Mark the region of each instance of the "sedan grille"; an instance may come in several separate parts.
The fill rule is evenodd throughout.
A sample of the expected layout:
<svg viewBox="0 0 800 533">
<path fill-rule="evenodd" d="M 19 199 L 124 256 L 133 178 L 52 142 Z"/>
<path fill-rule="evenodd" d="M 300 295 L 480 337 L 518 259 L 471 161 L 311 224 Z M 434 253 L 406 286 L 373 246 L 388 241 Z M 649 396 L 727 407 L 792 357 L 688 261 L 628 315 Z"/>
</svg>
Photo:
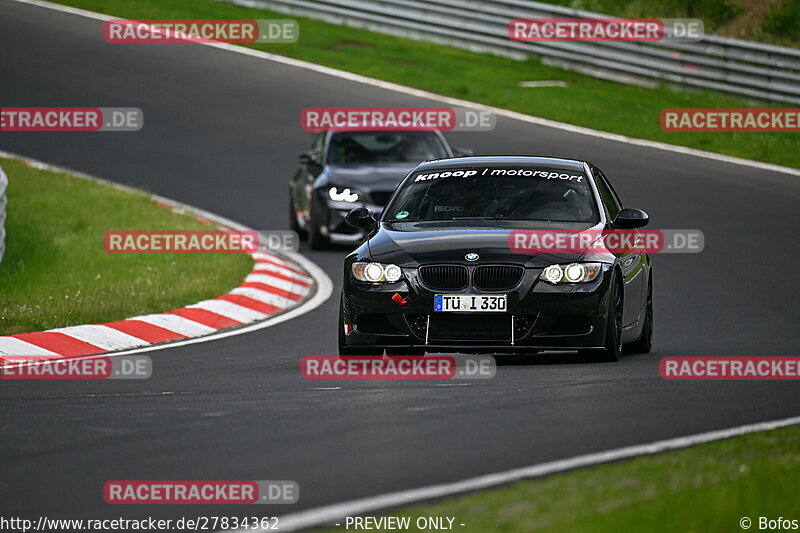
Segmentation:
<svg viewBox="0 0 800 533">
<path fill-rule="evenodd" d="M 525 270 L 521 266 L 503 265 L 487 265 L 485 266 L 477 266 L 473 274 L 473 283 L 476 288 L 486 290 L 507 290 L 516 286 L 521 280 Z"/>
<path fill-rule="evenodd" d="M 465 288 L 468 283 L 468 273 L 466 267 L 457 265 L 432 265 L 419 267 L 419 274 L 424 284 L 432 289 L 443 290 L 456 290 Z"/>
</svg>

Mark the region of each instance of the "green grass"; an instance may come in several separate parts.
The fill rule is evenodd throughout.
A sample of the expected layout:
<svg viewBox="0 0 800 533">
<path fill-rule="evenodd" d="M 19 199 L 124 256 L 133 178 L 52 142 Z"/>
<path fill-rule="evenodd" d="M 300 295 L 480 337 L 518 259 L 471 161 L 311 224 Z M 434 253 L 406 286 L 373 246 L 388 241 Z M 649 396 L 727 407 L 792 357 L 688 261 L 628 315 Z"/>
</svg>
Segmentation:
<svg viewBox="0 0 800 533">
<path fill-rule="evenodd" d="M 726 36 L 759 41 L 783 46 L 796 47 L 800 46 L 800 3 L 796 0 L 541 0 L 548 3 L 623 17 L 634 18 L 699 18 L 703 20 L 706 32 L 711 32 Z"/>
<path fill-rule="evenodd" d="M 105 253 L 102 236 L 109 230 L 207 230 L 216 228 L 202 223 L 192 216 L 171 211 L 159 206 L 145 194 L 122 191 L 99 183 L 62 174 L 34 169 L 15 160 L 0 159 L 0 165 L 9 177 L 6 254 L 0 266 L 0 334 L 5 335 L 80 324 L 113 321 L 139 314 L 162 312 L 223 294 L 238 285 L 252 267 L 252 260 L 247 255 L 122 255 Z"/>
<path fill-rule="evenodd" d="M 390 512 L 391 516 L 412 517 L 412 524 L 421 516 L 455 516 L 455 532 L 550 532 L 554 533 L 687 532 L 705 533 L 742 531 L 738 523 L 743 516 L 753 520 L 751 530 L 758 531 L 758 517 L 800 519 L 800 499 L 796 494 L 800 472 L 800 427 L 791 427 L 768 432 L 758 433 L 675 451 L 514 484 L 504 487 Z M 344 525 L 329 531 L 346 531 Z M 408 532 L 420 531 L 412 526 Z"/>
<path fill-rule="evenodd" d="M 789 0 L 770 11 L 763 28 L 766 34 L 775 37 L 794 41 L 796 43 L 800 42 L 800 3 L 796 0 Z"/>
<path fill-rule="evenodd" d="M 256 44 L 251 47 L 446 95 L 505 108 L 536 116 L 626 135 L 800 168 L 800 135 L 791 133 L 666 133 L 659 128 L 659 113 L 664 108 L 718 108 L 753 107 L 744 101 L 713 93 L 681 91 L 663 87 L 649 89 L 609 82 L 547 66 L 534 59 L 519 61 L 418 41 L 409 40 L 294 16 L 299 21 L 301 30 L 299 42 L 288 44 Z M 286 18 L 285 15 L 208 0 L 60 0 L 63 3 L 126 18 L 156 19 L 185 18 L 208 19 L 214 18 L 255 19 Z M 563 79 L 569 87 L 518 88 L 519 81 Z M 530 154 L 539 154 L 536 139 L 530 139 Z M 309 99 L 308 106 L 321 105 Z M 776 102 L 763 107 L 781 107 Z"/>
<path fill-rule="evenodd" d="M 735 1 L 727 0 L 539 0 L 547 3 L 622 17 L 631 18 L 699 18 L 703 19 L 706 32 L 710 32 L 739 13 L 742 9 Z"/>
</svg>

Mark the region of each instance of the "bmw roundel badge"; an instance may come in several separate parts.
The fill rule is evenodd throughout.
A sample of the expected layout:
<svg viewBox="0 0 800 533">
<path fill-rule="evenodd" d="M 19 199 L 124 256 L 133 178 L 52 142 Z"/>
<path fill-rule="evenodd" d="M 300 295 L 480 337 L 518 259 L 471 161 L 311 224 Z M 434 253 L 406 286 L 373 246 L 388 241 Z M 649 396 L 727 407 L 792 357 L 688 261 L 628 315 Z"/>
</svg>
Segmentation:
<svg viewBox="0 0 800 533">
<path fill-rule="evenodd" d="M 465 259 L 472 262 L 476 261 L 479 259 L 479 255 L 476 253 L 472 252 L 465 254 Z"/>
</svg>

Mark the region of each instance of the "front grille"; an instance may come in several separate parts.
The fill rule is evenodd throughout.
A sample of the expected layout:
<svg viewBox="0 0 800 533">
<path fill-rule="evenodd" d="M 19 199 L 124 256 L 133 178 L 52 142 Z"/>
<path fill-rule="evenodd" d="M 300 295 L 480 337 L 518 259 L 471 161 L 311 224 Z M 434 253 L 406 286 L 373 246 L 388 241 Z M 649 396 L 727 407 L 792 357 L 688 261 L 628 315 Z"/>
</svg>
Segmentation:
<svg viewBox="0 0 800 533">
<path fill-rule="evenodd" d="M 467 341 L 497 341 L 510 342 L 511 336 L 511 317 L 504 313 L 479 314 L 475 313 L 432 313 L 430 320 L 429 342 L 448 340 Z"/>
<path fill-rule="evenodd" d="M 507 290 L 513 288 L 521 281 L 524 271 L 523 267 L 508 265 L 489 265 L 485 266 L 477 266 L 473 274 L 473 283 L 476 288 L 486 290 Z"/>
<path fill-rule="evenodd" d="M 432 289 L 441 290 L 456 290 L 465 288 L 468 283 L 468 273 L 465 266 L 455 265 L 432 265 L 419 267 L 419 275 L 425 285 Z"/>
<path fill-rule="evenodd" d="M 385 206 L 392 195 L 394 191 L 373 191 L 368 194 L 376 204 L 381 206 Z"/>
</svg>

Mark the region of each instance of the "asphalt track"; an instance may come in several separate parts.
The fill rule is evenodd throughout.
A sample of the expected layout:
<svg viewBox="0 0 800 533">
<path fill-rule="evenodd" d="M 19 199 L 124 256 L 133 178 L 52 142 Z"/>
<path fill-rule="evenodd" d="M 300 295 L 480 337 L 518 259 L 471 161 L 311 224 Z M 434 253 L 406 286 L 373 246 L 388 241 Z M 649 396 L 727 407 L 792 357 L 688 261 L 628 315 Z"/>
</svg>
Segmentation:
<svg viewBox="0 0 800 533">
<path fill-rule="evenodd" d="M 336 352 L 336 297 L 302 317 L 245 335 L 154 352 L 154 376 L 145 382 L 0 382 L 1 516 L 85 518 L 244 514 L 274 515 L 380 493 L 453 480 L 586 453 L 800 414 L 800 389 L 792 382 L 664 382 L 658 375 L 658 358 L 668 355 L 798 355 L 797 279 L 800 179 L 794 176 L 629 145 L 500 118 L 494 132 L 447 134 L 452 144 L 473 147 L 478 154 L 542 154 L 591 159 L 609 174 L 626 204 L 647 209 L 656 228 L 702 228 L 707 243 L 703 253 L 655 256 L 656 336 L 653 354 L 626 357 L 618 364 L 573 365 L 569 356 L 529 364 L 500 366 L 495 380 L 452 383 L 413 382 L 310 382 L 299 376 L 299 357 Z M 137 133 L 1 133 L 0 148 L 135 186 L 197 206 L 262 230 L 286 227 L 286 182 L 309 138 L 297 124 L 301 108 L 311 106 L 437 105 L 430 101 L 247 56 L 197 45 L 113 45 L 103 42 L 99 21 L 0 0 L 0 106 L 137 106 L 145 112 L 145 128 Z M 109 479 L 294 479 L 302 487 L 299 504 L 277 507 L 113 506 L 103 503 L 101 486 Z M 330 275 L 338 290 L 343 250 L 320 253 L 304 252 Z"/>
</svg>

